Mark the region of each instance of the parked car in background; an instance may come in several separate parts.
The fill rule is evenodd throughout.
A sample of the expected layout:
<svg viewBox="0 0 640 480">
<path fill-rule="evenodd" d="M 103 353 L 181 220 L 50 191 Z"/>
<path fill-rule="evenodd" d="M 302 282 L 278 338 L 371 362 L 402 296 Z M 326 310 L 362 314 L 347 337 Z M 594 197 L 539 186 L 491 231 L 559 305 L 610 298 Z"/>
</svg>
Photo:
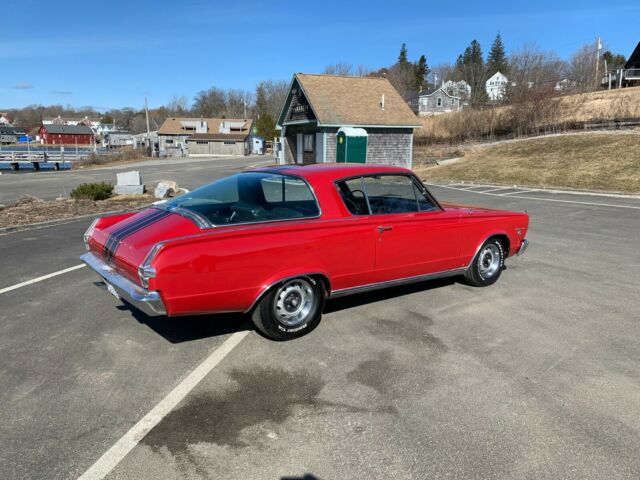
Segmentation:
<svg viewBox="0 0 640 480">
<path fill-rule="evenodd" d="M 249 312 L 258 330 L 272 339 L 285 340 L 306 334 L 318 325 L 326 299 L 401 284 L 459 275 L 475 286 L 492 285 L 501 275 L 506 257 L 523 253 L 528 244 L 526 237 L 529 219 L 527 214 L 439 203 L 412 172 L 401 168 L 350 164 L 319 164 L 307 166 L 287 166 L 259 169 L 224 178 L 184 195 L 142 211 L 104 217 L 95 221 L 84 235 L 87 251 L 81 259 L 98 273 L 113 294 L 147 314 L 173 316 L 227 312 Z"/>
</svg>

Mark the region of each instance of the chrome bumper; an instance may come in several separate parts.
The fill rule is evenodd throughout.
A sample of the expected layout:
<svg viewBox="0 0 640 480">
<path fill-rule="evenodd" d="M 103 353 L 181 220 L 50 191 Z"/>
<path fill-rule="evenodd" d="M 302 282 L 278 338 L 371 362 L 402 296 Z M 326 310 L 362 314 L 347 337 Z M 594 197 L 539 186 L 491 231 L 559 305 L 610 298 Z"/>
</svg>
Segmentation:
<svg viewBox="0 0 640 480">
<path fill-rule="evenodd" d="M 97 256 L 91 253 L 86 253 L 80 257 L 83 262 L 97 273 L 107 284 L 111 285 L 120 297 L 120 298 L 150 316 L 166 315 L 166 310 L 158 291 L 149 291 L 120 275 L 110 266 Z"/>
<path fill-rule="evenodd" d="M 523 239 L 523 240 L 519 249 L 517 253 L 517 256 L 524 254 L 527 249 L 529 245 L 529 241 L 527 239 Z"/>
</svg>

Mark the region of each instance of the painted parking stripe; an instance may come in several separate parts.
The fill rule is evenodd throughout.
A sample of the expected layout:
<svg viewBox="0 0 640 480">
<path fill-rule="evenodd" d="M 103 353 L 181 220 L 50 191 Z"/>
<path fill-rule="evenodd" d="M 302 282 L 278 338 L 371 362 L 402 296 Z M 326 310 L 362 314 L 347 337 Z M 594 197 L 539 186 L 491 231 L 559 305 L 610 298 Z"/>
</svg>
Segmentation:
<svg viewBox="0 0 640 480">
<path fill-rule="evenodd" d="M 501 196 L 510 196 L 520 194 L 528 193 L 532 192 L 536 192 L 539 190 L 526 189 L 522 189 L 524 190 L 520 190 L 513 192 L 508 192 L 500 194 L 496 194 L 494 195 Z M 487 192 L 483 192 L 481 193 L 485 193 Z"/>
<path fill-rule="evenodd" d="M 516 198 L 528 200 L 534 200 L 581 205 L 602 206 L 607 207 L 618 208 L 635 209 L 640 210 L 640 206 L 623 205 L 591 202 L 584 202 L 568 200 L 554 199 L 538 197 L 521 196 L 515 195 L 510 195 L 509 198 Z M 501 197 L 505 195 L 473 191 L 472 190 L 467 193 L 483 194 L 492 196 Z M 461 190 L 444 185 L 428 185 L 437 188 L 446 188 L 454 190 Z M 539 190 L 536 193 L 543 191 Z M 516 193 L 523 193 L 521 192 L 513 192 Z"/>
<path fill-rule="evenodd" d="M 85 473 L 80 476 L 78 480 L 100 480 L 106 477 L 143 438 L 197 386 L 206 375 L 210 372 L 248 335 L 249 331 L 241 331 L 231 335 L 220 347 L 216 349 L 165 397 L 94 463 Z"/>
<path fill-rule="evenodd" d="M 80 264 L 75 266 L 71 267 L 36 278 L 17 284 L 7 287 L 0 289 L 0 294 L 4 294 L 17 289 L 43 281 L 57 276 L 85 267 L 85 264 Z"/>
</svg>

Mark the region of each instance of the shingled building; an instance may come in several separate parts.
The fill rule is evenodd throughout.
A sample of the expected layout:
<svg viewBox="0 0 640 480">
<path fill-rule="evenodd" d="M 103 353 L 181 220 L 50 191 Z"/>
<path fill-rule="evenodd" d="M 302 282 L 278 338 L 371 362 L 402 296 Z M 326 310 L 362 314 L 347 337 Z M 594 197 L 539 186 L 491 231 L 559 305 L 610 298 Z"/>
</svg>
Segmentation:
<svg viewBox="0 0 640 480">
<path fill-rule="evenodd" d="M 361 77 L 303 74 L 294 74 L 277 126 L 281 131 L 281 149 L 279 163 L 318 163 L 342 161 L 351 161 L 411 167 L 412 161 L 413 129 L 420 127 L 420 123 L 407 104 L 386 78 Z M 361 156 L 358 152 L 349 156 L 348 144 L 350 135 L 367 139 L 363 142 L 350 142 L 365 150 Z"/>
</svg>

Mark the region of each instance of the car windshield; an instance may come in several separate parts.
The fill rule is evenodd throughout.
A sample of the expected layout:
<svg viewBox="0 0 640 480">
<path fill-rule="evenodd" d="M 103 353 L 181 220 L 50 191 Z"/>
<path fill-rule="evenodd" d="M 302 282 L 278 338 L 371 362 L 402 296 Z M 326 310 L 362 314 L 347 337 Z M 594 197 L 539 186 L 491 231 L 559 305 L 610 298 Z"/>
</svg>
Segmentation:
<svg viewBox="0 0 640 480">
<path fill-rule="evenodd" d="M 302 178 L 271 173 L 247 172 L 224 178 L 207 185 L 167 202 L 166 208 L 180 208 L 194 212 L 204 217 L 213 225 L 220 225 L 271 221 L 313 217 L 319 216 L 320 212 L 317 202 L 308 184 Z"/>
</svg>

